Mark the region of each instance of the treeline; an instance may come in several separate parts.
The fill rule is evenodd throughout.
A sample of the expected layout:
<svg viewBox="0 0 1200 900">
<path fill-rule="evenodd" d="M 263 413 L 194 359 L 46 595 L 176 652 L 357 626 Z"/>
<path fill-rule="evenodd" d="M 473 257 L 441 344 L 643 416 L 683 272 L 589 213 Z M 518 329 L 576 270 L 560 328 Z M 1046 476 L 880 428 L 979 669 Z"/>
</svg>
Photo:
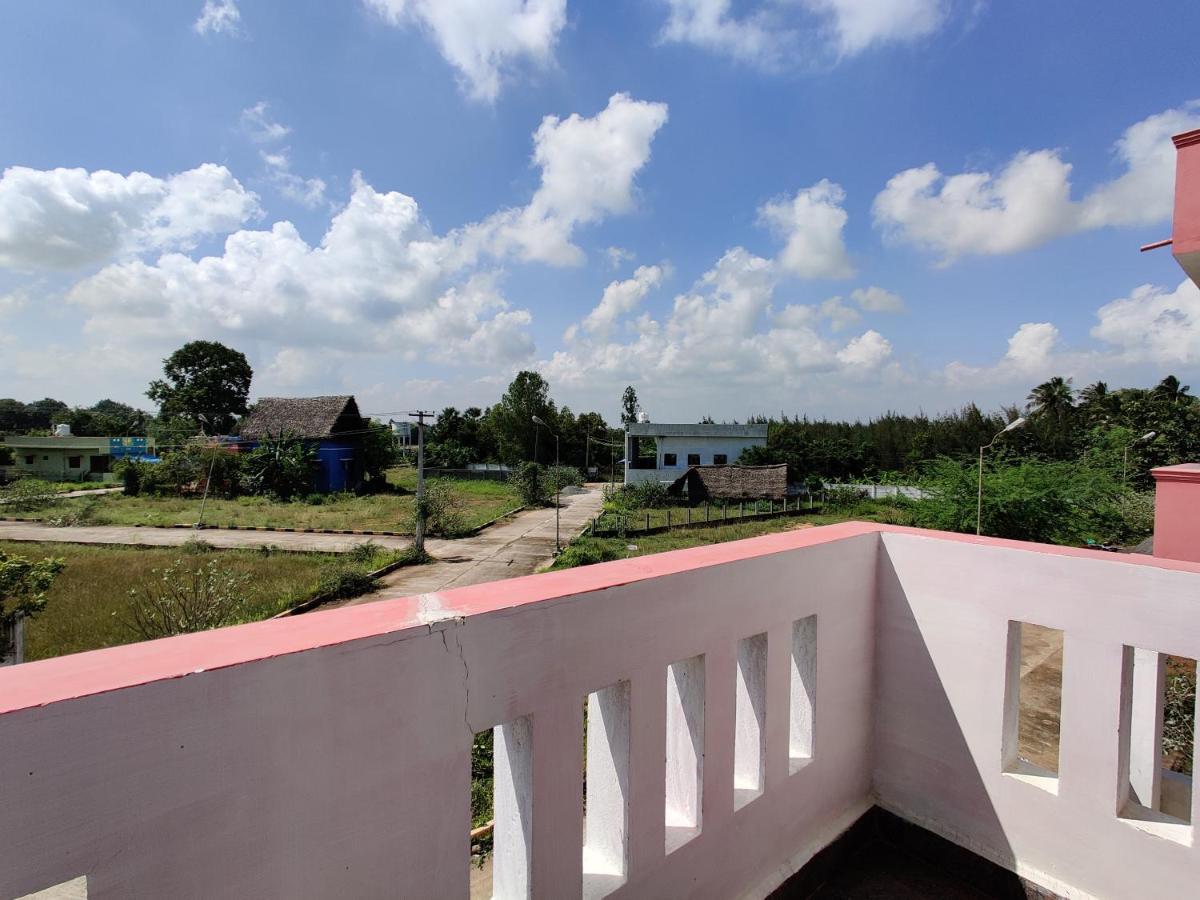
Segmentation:
<svg viewBox="0 0 1200 900">
<path fill-rule="evenodd" d="M 623 458 L 622 432 L 609 426 L 598 412 L 575 413 L 567 406 L 559 407 L 551 397 L 549 383 L 537 372 L 523 371 L 516 376 L 498 402 L 489 408 L 470 407 L 461 411 L 454 407 L 444 408 L 427 432 L 427 452 L 430 465 L 458 468 L 474 462 L 500 462 L 511 465 L 532 461 L 550 465 L 555 462 L 557 437 L 557 454 L 562 464 L 582 469 L 589 464 L 606 468 Z M 545 425 L 537 425 L 535 417 Z"/>
<path fill-rule="evenodd" d="M 1168 376 L 1152 388 L 1111 388 L 1099 381 L 1076 391 L 1070 378 L 1056 377 L 1033 388 L 1025 404 L 986 414 L 973 404 L 940 416 L 889 414 L 864 422 L 815 420 L 804 417 L 753 418 L 749 421 L 770 425 L 767 447 L 748 450 L 741 459 L 748 464 L 788 463 L 793 480 L 815 477 L 849 480 L 893 477 L 894 473 L 918 478 L 932 461 L 946 458 L 969 463 L 1010 422 L 1024 415 L 1025 425 L 1004 435 L 995 448 L 995 456 L 1045 461 L 1080 461 L 1109 468 L 1124 467 L 1125 451 L 1129 450 L 1129 481 L 1147 486 L 1149 468 L 1200 459 L 1200 405 L 1176 376 Z"/>
<path fill-rule="evenodd" d="M 0 434 L 31 434 L 49 431 L 58 424 L 69 424 L 73 435 L 84 436 L 145 436 L 155 419 L 153 415 L 123 403 L 106 398 L 88 407 L 72 407 L 60 400 L 47 398 L 29 403 L 10 398 L 0 398 Z"/>
</svg>

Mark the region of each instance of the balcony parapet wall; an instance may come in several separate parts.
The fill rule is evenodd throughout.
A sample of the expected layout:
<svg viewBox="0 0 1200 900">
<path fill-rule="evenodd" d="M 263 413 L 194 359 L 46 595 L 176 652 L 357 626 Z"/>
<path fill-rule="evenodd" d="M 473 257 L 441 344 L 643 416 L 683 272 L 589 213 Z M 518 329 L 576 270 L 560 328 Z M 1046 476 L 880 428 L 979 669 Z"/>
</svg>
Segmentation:
<svg viewBox="0 0 1200 900">
<path fill-rule="evenodd" d="M 1122 645 L 1200 657 L 1200 565 L 856 523 L 776 535 L 31 663 L 0 672 L 0 897 L 14 897 L 86 876 L 88 896 L 467 896 L 471 736 L 496 726 L 510 778 L 498 770 L 497 867 L 509 889 L 532 897 L 764 896 L 876 802 L 1065 895 L 1187 895 L 1194 885 L 1198 851 L 1134 828 L 1116 816 Z M 1061 788 L 1056 796 L 1000 771 L 1008 622 L 1014 619 L 1062 627 L 1066 634 Z M 589 697 L 588 784 L 588 823 L 584 824 L 580 762 L 584 699 Z"/>
</svg>

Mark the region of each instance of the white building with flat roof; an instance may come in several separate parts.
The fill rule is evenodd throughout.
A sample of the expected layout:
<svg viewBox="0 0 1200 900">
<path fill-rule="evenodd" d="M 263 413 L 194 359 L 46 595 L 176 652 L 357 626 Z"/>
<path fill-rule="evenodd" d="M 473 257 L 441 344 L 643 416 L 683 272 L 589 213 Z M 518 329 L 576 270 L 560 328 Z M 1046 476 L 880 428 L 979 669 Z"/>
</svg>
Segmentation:
<svg viewBox="0 0 1200 900">
<path fill-rule="evenodd" d="M 625 449 L 625 484 L 654 480 L 673 482 L 691 466 L 735 464 L 744 449 L 766 445 L 768 428 L 766 424 L 744 425 L 712 424 L 674 424 L 639 422 L 626 426 Z M 652 442 L 654 450 L 650 454 L 648 445 Z"/>
</svg>

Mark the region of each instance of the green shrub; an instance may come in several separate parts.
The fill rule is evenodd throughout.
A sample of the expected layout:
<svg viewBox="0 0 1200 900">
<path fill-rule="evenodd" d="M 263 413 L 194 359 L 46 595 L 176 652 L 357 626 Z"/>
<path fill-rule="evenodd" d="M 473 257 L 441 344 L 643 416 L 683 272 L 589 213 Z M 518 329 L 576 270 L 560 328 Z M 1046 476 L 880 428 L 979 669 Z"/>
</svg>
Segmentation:
<svg viewBox="0 0 1200 900">
<path fill-rule="evenodd" d="M 672 499 L 668 490 L 669 486 L 664 482 L 654 479 L 619 486 L 609 499 L 609 506 L 615 509 L 628 511 L 651 508 L 662 508 L 672 504 Z"/>
<path fill-rule="evenodd" d="M 277 439 L 266 439 L 245 456 L 242 468 L 241 487 L 248 493 L 287 500 L 311 494 L 318 453 L 312 445 L 297 439 L 284 437 Z"/>
<path fill-rule="evenodd" d="M 866 499 L 868 495 L 865 489 L 848 485 L 836 485 L 824 489 L 824 496 L 823 505 L 825 509 L 843 511 L 855 508 L 862 501 Z"/>
<path fill-rule="evenodd" d="M 193 556 L 192 560 L 181 556 L 165 569 L 152 569 L 150 577 L 139 587 L 129 591 L 132 601 L 127 626 L 144 640 L 211 629 L 239 621 L 246 612 L 249 576 L 225 567 L 216 558 L 206 564 L 198 561 Z"/>
<path fill-rule="evenodd" d="M 0 490 L 0 510 L 9 510 L 21 512 L 28 512 L 44 509 L 58 502 L 58 496 L 54 485 L 32 478 L 20 478 Z"/>
<path fill-rule="evenodd" d="M 541 466 L 533 462 L 526 462 L 519 466 L 517 470 L 510 475 L 510 482 L 517 490 L 523 504 L 527 506 L 535 506 L 544 503 L 545 492 Z"/>
<path fill-rule="evenodd" d="M 379 584 L 364 570 L 347 566 L 343 564 L 329 568 L 322 575 L 318 584 L 318 593 L 330 599 L 350 599 L 378 590 Z"/>
<path fill-rule="evenodd" d="M 564 549 L 556 562 L 556 568 L 570 568 L 611 561 L 622 558 L 616 550 L 606 545 L 586 542 L 577 542 Z"/>
</svg>

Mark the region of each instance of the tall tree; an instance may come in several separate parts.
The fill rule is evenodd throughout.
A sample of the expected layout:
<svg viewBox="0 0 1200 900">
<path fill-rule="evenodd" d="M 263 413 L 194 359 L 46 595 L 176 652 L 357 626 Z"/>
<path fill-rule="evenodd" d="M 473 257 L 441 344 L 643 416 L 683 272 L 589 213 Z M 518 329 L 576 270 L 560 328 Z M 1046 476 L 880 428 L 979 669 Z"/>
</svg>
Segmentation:
<svg viewBox="0 0 1200 900">
<path fill-rule="evenodd" d="M 622 398 L 622 407 L 621 420 L 622 424 L 626 425 L 637 422 L 637 417 L 639 405 L 638 397 L 634 387 L 631 385 L 624 390 Z"/>
<path fill-rule="evenodd" d="M 164 360 L 164 379 L 152 381 L 146 395 L 159 405 L 163 420 L 182 420 L 190 426 L 209 434 L 231 432 L 238 415 L 245 414 L 253 371 L 244 354 L 215 341 L 194 341 L 186 344 Z"/>
<path fill-rule="evenodd" d="M 504 395 L 488 412 L 488 421 L 497 441 L 500 458 L 507 463 L 512 464 L 535 459 L 535 443 L 542 461 L 553 461 L 553 436 L 544 433 L 539 441 L 537 427 L 532 420 L 535 415 L 553 427 L 557 419 L 555 405 L 549 395 L 549 385 L 539 373 L 531 371 L 520 371 L 510 384 Z M 545 448 L 549 444 L 548 454 Z"/>
<path fill-rule="evenodd" d="M 1189 394 L 1190 386 L 1181 384 L 1180 380 L 1175 375 L 1168 375 L 1152 390 L 1152 394 L 1159 399 L 1174 403 L 1192 400 Z"/>
</svg>

